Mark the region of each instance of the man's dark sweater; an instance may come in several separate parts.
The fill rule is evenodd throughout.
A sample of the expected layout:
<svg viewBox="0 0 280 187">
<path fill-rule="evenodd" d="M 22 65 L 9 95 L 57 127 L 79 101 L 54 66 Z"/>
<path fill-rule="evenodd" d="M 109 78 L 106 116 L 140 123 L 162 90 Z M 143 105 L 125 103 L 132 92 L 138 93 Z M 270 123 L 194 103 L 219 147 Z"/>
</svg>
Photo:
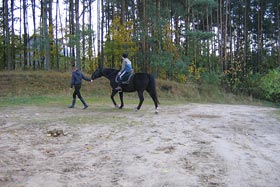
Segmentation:
<svg viewBox="0 0 280 187">
<path fill-rule="evenodd" d="M 81 71 L 77 69 L 78 70 L 73 71 L 72 74 L 71 88 L 76 85 L 81 85 L 82 83 L 82 79 L 83 79 L 87 81 L 91 81 L 91 79 L 83 75 Z"/>
</svg>

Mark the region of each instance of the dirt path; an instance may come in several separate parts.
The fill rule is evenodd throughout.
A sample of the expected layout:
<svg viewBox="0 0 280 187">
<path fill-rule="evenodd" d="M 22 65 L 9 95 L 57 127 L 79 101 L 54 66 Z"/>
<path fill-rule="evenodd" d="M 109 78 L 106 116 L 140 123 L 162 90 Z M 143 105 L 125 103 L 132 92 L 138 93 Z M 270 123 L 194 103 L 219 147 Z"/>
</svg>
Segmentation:
<svg viewBox="0 0 280 187">
<path fill-rule="evenodd" d="M 177 106 L 162 106 L 159 115 L 154 115 L 152 106 L 146 105 L 140 112 L 132 112 L 132 106 L 128 106 L 122 111 L 106 106 L 94 106 L 85 111 L 80 108 L 71 109 L 52 107 L 47 108 L 31 106 L 22 107 L 0 108 L 0 187 L 75 187 L 79 186 L 90 187 L 164 187 L 227 186 L 231 187 L 258 186 L 276 187 L 280 185 L 280 121 L 272 117 L 273 108 L 235 105 L 200 104 L 189 104 Z M 66 135 L 55 137 L 50 136 L 47 131 L 61 128 Z"/>
</svg>

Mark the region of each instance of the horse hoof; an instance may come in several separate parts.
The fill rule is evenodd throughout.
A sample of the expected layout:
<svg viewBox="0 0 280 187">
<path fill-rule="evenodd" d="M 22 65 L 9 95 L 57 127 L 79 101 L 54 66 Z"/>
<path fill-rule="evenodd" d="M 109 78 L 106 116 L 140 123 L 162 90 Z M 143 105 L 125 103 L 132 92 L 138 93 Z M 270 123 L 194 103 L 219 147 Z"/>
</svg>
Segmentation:
<svg viewBox="0 0 280 187">
<path fill-rule="evenodd" d="M 158 114 L 159 113 L 159 109 L 157 108 L 156 107 L 155 114 Z"/>
<path fill-rule="evenodd" d="M 115 105 L 115 108 L 119 108 L 119 106 L 117 105 Z"/>
<path fill-rule="evenodd" d="M 158 114 L 159 112 L 159 108 L 157 107 L 155 111 L 155 114 Z"/>
<path fill-rule="evenodd" d="M 139 110 L 140 109 L 134 108 L 134 112 L 138 112 Z"/>
</svg>

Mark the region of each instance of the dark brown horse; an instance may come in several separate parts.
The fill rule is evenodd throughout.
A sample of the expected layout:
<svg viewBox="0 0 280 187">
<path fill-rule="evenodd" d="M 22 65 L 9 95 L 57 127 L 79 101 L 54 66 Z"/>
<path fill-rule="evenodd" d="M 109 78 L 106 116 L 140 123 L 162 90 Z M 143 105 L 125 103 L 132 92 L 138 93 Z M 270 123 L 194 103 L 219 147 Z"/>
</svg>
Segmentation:
<svg viewBox="0 0 280 187">
<path fill-rule="evenodd" d="M 158 113 L 158 106 L 159 102 L 157 98 L 156 88 L 155 84 L 155 80 L 153 76 L 149 74 L 145 73 L 135 73 L 131 80 L 129 84 L 122 84 L 122 92 L 119 92 L 119 93 L 121 104 L 119 108 L 123 108 L 124 105 L 123 100 L 123 92 L 133 92 L 137 91 L 139 99 L 139 103 L 136 109 L 136 110 L 140 110 L 141 107 L 144 100 L 143 92 L 146 90 L 150 95 L 154 102 L 156 113 Z M 116 90 L 115 89 L 117 85 L 115 79 L 119 71 L 119 70 L 114 69 L 110 68 L 99 68 L 92 74 L 91 79 L 93 80 L 99 78 L 103 76 L 107 78 L 110 82 L 112 89 L 111 97 L 113 104 L 117 107 L 116 101 L 115 101 L 114 97 L 118 91 Z"/>
</svg>

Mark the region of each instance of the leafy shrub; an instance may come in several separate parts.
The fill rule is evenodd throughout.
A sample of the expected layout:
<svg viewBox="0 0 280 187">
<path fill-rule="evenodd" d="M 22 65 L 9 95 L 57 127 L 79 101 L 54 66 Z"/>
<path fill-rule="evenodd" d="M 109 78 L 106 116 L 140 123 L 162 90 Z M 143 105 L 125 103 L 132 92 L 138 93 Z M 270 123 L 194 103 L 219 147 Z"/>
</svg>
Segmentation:
<svg viewBox="0 0 280 187">
<path fill-rule="evenodd" d="M 247 79 L 246 79 L 243 87 L 244 87 L 245 90 L 246 88 L 246 92 L 248 95 L 252 95 L 254 98 L 265 99 L 264 96 L 263 90 L 261 89 L 260 85 L 260 81 L 263 75 L 258 73 L 257 74 L 253 74 L 249 75 Z"/>
<path fill-rule="evenodd" d="M 266 75 L 262 77 L 260 82 L 260 86 L 264 93 L 264 97 L 269 100 L 275 102 L 280 102 L 280 69 L 278 68 L 279 69 L 270 70 Z"/>
<path fill-rule="evenodd" d="M 201 75 L 201 82 L 207 84 L 208 84 L 220 85 L 221 80 L 220 79 L 220 75 L 217 73 L 213 72 L 211 73 L 207 72 L 203 72 Z"/>
</svg>

